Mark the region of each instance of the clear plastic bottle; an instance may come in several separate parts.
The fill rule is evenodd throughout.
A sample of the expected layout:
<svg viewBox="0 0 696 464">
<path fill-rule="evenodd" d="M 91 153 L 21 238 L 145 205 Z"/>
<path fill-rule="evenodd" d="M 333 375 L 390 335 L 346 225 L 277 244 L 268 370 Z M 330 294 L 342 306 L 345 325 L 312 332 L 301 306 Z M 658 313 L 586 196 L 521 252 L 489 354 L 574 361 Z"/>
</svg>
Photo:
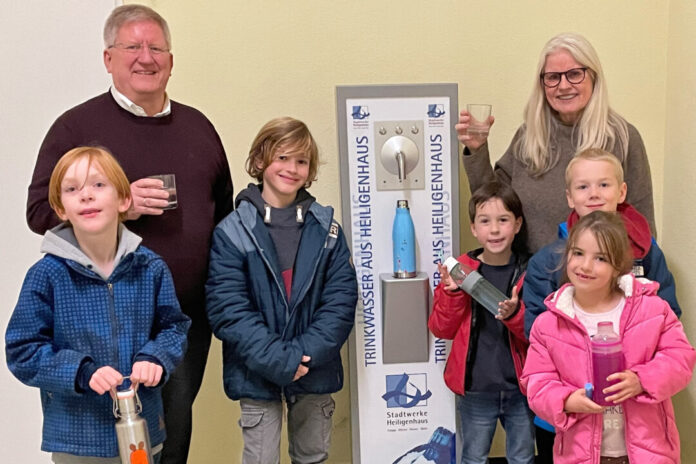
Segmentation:
<svg viewBox="0 0 696 464">
<path fill-rule="evenodd" d="M 118 419 L 115 425 L 120 457 L 122 464 L 154 464 L 152 455 L 148 428 L 146 420 L 139 415 L 142 410 L 142 406 L 136 392 L 136 387 L 132 385 L 124 390 L 117 390 L 113 408 L 114 416 Z"/>
<path fill-rule="evenodd" d="M 624 360 L 621 340 L 618 334 L 613 331 L 613 323 L 609 321 L 598 322 L 597 329 L 597 333 L 593 336 L 591 341 L 594 389 L 593 397 L 593 401 L 598 404 L 604 406 L 612 406 L 613 403 L 605 401 L 606 394 L 602 393 L 604 389 L 616 382 L 610 382 L 606 380 L 609 375 L 624 370 Z"/>
<path fill-rule="evenodd" d="M 448 257 L 444 263 L 450 275 L 460 289 L 471 295 L 471 296 L 494 316 L 498 316 L 498 304 L 509 298 L 499 290 L 479 273 L 468 266 L 460 262 L 453 257 Z"/>
<path fill-rule="evenodd" d="M 415 239 L 415 228 L 410 214 L 407 200 L 398 200 L 392 231 L 393 247 L 393 275 L 397 278 L 411 278 L 416 276 Z"/>
</svg>

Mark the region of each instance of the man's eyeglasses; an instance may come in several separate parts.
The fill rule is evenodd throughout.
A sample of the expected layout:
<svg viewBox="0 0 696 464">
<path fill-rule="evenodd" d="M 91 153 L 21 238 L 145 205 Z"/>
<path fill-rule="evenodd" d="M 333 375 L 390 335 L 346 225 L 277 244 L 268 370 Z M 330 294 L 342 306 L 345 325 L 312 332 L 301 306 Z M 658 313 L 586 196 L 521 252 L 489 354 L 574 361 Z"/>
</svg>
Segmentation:
<svg viewBox="0 0 696 464">
<path fill-rule="evenodd" d="M 567 81 L 572 84 L 580 84 L 585 78 L 587 69 L 585 66 L 580 68 L 575 68 L 562 72 L 550 72 L 542 73 L 540 77 L 544 86 L 551 88 L 557 87 L 561 82 L 563 76 L 565 76 Z"/>
<path fill-rule="evenodd" d="M 123 51 L 127 53 L 136 54 L 141 52 L 143 48 L 143 44 L 137 43 L 139 44 L 131 43 L 133 44 L 116 43 L 107 48 L 116 48 Z M 168 53 L 170 50 L 166 48 L 158 46 L 152 45 L 148 45 L 147 48 L 152 55 L 159 55 L 164 53 Z"/>
</svg>

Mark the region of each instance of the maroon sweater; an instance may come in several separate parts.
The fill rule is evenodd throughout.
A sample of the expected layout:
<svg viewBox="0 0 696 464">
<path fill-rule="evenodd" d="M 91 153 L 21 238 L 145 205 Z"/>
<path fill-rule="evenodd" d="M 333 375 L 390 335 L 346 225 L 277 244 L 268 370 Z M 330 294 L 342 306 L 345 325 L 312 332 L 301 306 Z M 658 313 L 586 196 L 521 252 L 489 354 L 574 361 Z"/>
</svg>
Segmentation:
<svg viewBox="0 0 696 464">
<path fill-rule="evenodd" d="M 138 117 L 119 107 L 110 93 L 106 92 L 67 111 L 55 121 L 42 143 L 28 193 L 27 220 L 29 227 L 39 235 L 61 222 L 48 204 L 48 186 L 51 173 L 58 159 L 71 148 L 84 145 L 98 145 L 108 148 L 120 162 L 130 182 L 150 175 L 172 173 L 176 175 L 178 207 L 159 216 L 144 215 L 137 220 L 127 222 L 127 227 L 143 238 L 143 244 L 162 256 L 172 271 L 178 298 L 184 312 L 192 318 L 206 319 L 204 287 L 207 271 L 211 235 L 215 225 L 233 209 L 233 189 L 228 162 L 219 137 L 213 126 L 204 115 L 196 109 L 171 101 L 171 114 L 160 118 Z"/>
</svg>

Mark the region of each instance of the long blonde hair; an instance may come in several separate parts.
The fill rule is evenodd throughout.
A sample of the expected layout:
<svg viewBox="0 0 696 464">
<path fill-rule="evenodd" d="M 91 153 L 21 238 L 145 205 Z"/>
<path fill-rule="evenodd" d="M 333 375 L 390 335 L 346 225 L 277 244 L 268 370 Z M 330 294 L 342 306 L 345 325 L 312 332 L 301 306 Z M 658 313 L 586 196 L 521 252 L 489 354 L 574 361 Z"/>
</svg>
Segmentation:
<svg viewBox="0 0 696 464">
<path fill-rule="evenodd" d="M 568 51 L 578 63 L 585 67 L 593 83 L 593 90 L 589 101 L 573 131 L 577 134 L 576 152 L 591 148 L 599 148 L 614 151 L 616 156 L 623 162 L 628 150 L 628 128 L 625 120 L 609 107 L 608 96 L 604 75 L 598 55 L 590 43 L 581 35 L 570 33 L 564 33 L 551 38 L 542 49 L 535 78 L 535 84 L 525 109 L 524 118 L 524 134 L 518 141 L 517 156 L 532 176 L 539 176 L 551 170 L 557 163 L 560 157 L 559 153 L 550 150 L 551 126 L 554 111 L 548 104 L 540 77 L 544 70 L 547 57 L 552 53 L 561 49 Z"/>
</svg>

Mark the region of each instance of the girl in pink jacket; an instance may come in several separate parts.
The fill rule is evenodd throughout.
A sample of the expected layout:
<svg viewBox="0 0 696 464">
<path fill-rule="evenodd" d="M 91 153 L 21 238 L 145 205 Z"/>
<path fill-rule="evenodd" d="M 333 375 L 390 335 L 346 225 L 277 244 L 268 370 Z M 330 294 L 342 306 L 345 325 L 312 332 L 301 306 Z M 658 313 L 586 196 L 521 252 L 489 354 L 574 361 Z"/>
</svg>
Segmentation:
<svg viewBox="0 0 696 464">
<path fill-rule="evenodd" d="M 569 282 L 545 299 L 547 311 L 537 318 L 531 332 L 529 350 L 521 381 L 527 391 L 530 408 L 555 427 L 554 463 L 680 463 L 680 444 L 670 397 L 688 385 L 696 360 L 696 353 L 686 337 L 682 326 L 666 302 L 656 295 L 658 284 L 631 276 L 632 256 L 623 224 L 616 214 L 595 211 L 582 218 L 571 231 L 566 247 L 565 276 Z M 612 406 L 602 407 L 587 397 L 583 386 L 592 380 L 591 338 L 597 331 L 597 322 L 611 321 L 622 342 L 625 370 L 611 375 L 606 379 L 613 383 L 601 392 Z"/>
</svg>

